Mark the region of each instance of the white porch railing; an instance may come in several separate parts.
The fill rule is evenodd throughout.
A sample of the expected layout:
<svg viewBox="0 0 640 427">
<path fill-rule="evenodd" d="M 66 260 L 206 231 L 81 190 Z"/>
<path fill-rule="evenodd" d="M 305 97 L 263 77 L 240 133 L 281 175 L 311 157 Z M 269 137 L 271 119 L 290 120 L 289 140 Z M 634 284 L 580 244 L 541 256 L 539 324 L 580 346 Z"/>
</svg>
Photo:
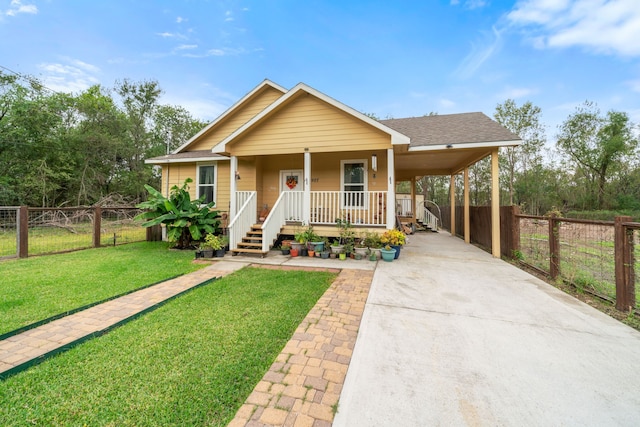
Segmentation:
<svg viewBox="0 0 640 427">
<path fill-rule="evenodd" d="M 311 214 L 310 223 L 317 224 L 335 225 L 336 219 L 340 218 L 349 220 L 353 225 L 370 226 L 382 226 L 386 225 L 387 191 L 351 192 L 328 191 L 311 191 Z"/>
<path fill-rule="evenodd" d="M 437 231 L 438 229 L 438 219 L 436 215 L 435 215 L 425 207 L 423 210 L 424 210 L 424 214 L 425 218 L 424 223 L 432 230 Z"/>
<path fill-rule="evenodd" d="M 303 192 L 299 191 L 293 192 L 282 192 L 269 213 L 262 226 L 262 252 L 268 252 L 272 243 L 276 238 L 287 221 L 291 221 L 302 222 L 303 200 Z"/>
<path fill-rule="evenodd" d="M 245 200 L 238 210 L 236 216 L 232 220 L 228 227 L 228 232 L 230 249 L 238 249 L 238 244 L 256 222 L 257 218 L 257 200 L 256 191 L 243 192 L 245 191 L 237 193 L 237 198 L 244 197 Z M 245 193 L 249 193 L 245 197 Z"/>
<path fill-rule="evenodd" d="M 254 191 L 237 191 L 236 194 L 236 212 L 239 212 L 241 208 L 249 198 L 251 195 L 257 193 Z"/>
</svg>

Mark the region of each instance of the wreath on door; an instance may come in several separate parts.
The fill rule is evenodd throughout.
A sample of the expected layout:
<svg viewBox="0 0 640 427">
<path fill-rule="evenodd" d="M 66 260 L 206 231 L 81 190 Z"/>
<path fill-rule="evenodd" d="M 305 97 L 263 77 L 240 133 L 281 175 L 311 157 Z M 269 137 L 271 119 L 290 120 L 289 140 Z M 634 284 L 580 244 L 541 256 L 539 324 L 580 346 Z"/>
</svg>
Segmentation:
<svg viewBox="0 0 640 427">
<path fill-rule="evenodd" d="M 287 176 L 286 184 L 288 188 L 292 190 L 293 189 L 297 186 L 298 181 L 298 177 L 296 176 Z"/>
</svg>

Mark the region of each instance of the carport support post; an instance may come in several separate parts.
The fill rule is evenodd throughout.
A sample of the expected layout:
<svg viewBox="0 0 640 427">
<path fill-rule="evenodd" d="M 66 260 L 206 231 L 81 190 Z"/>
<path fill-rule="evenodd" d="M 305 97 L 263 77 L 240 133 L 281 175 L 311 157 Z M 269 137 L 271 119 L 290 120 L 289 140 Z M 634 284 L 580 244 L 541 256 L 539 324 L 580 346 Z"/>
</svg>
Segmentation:
<svg viewBox="0 0 640 427">
<path fill-rule="evenodd" d="M 614 239 L 615 243 L 615 269 L 616 291 L 616 310 L 627 311 L 635 307 L 636 301 L 635 302 L 634 265 L 633 234 L 629 235 L 627 228 L 622 224 L 633 220 L 628 216 L 616 216 L 614 225 L 615 235 Z"/>
<path fill-rule="evenodd" d="M 500 207 L 499 174 L 499 170 L 498 147 L 492 150 L 491 159 L 491 167 L 492 185 L 491 189 L 492 193 L 491 200 L 492 235 L 492 253 L 493 257 L 500 258 L 501 254 L 500 229 Z"/>
<path fill-rule="evenodd" d="M 450 207 L 451 211 L 450 214 L 451 218 L 450 225 L 451 236 L 454 237 L 456 236 L 456 217 L 455 194 L 455 175 L 452 174 L 450 177 Z"/>
<path fill-rule="evenodd" d="M 466 243 L 470 243 L 470 202 L 469 179 L 469 167 L 465 167 L 464 172 L 464 239 Z"/>
</svg>

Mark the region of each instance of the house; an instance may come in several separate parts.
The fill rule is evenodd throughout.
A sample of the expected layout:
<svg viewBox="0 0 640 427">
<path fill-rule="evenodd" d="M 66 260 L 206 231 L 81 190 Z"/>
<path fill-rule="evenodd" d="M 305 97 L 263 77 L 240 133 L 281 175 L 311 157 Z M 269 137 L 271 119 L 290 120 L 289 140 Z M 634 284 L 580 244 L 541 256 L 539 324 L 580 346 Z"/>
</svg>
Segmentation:
<svg viewBox="0 0 640 427">
<path fill-rule="evenodd" d="M 263 237 L 255 251 L 265 253 L 280 233 L 291 234 L 299 224 L 312 224 L 320 235 L 333 235 L 337 218 L 346 218 L 358 228 L 381 230 L 393 228 L 396 223 L 396 181 L 415 181 L 416 177 L 428 175 L 449 175 L 454 186 L 454 175 L 463 172 L 468 179 L 468 167 L 488 156 L 492 156 L 494 224 L 499 224 L 498 193 L 498 148 L 520 145 L 519 138 L 482 113 L 440 115 L 377 121 L 303 83 L 288 90 L 266 79 L 173 153 L 146 161 L 162 168 L 162 193 L 167 195 L 172 185 L 179 185 L 188 177 L 194 178 L 195 186 L 191 191 L 194 197 L 205 196 L 207 201 L 214 200 L 218 209 L 228 214 L 228 227 L 231 249 L 236 248 L 253 226 Z M 493 253 L 495 257 L 500 255 L 499 226 L 494 226 Z M 414 218 L 417 207 L 413 193 L 411 211 Z M 261 211 L 267 218 L 256 227 Z M 468 207 L 468 184 L 465 199 Z"/>
</svg>

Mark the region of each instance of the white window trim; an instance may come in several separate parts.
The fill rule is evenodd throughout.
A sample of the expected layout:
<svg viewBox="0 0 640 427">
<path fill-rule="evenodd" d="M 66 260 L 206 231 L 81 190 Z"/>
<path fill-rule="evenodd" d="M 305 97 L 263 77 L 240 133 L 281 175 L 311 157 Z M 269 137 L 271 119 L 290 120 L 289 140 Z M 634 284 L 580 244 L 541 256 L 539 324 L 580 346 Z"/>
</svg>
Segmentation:
<svg viewBox="0 0 640 427">
<path fill-rule="evenodd" d="M 341 209 L 366 210 L 369 204 L 368 197 L 368 164 L 367 159 L 348 159 L 340 161 L 340 193 L 345 193 L 344 186 L 345 186 L 344 177 L 344 168 L 345 164 L 362 163 L 364 168 L 364 186 L 363 190 L 364 194 L 364 206 L 345 206 L 343 197 L 340 197 L 340 201 Z"/>
<path fill-rule="evenodd" d="M 205 166 L 214 166 L 214 181 L 213 188 L 214 186 L 213 196 L 213 200 L 216 204 L 214 205 L 217 209 L 217 201 L 218 179 L 218 169 L 217 162 L 206 162 L 201 163 L 196 163 L 196 187 L 195 198 L 197 199 L 199 198 L 200 176 L 200 167 Z"/>
</svg>

